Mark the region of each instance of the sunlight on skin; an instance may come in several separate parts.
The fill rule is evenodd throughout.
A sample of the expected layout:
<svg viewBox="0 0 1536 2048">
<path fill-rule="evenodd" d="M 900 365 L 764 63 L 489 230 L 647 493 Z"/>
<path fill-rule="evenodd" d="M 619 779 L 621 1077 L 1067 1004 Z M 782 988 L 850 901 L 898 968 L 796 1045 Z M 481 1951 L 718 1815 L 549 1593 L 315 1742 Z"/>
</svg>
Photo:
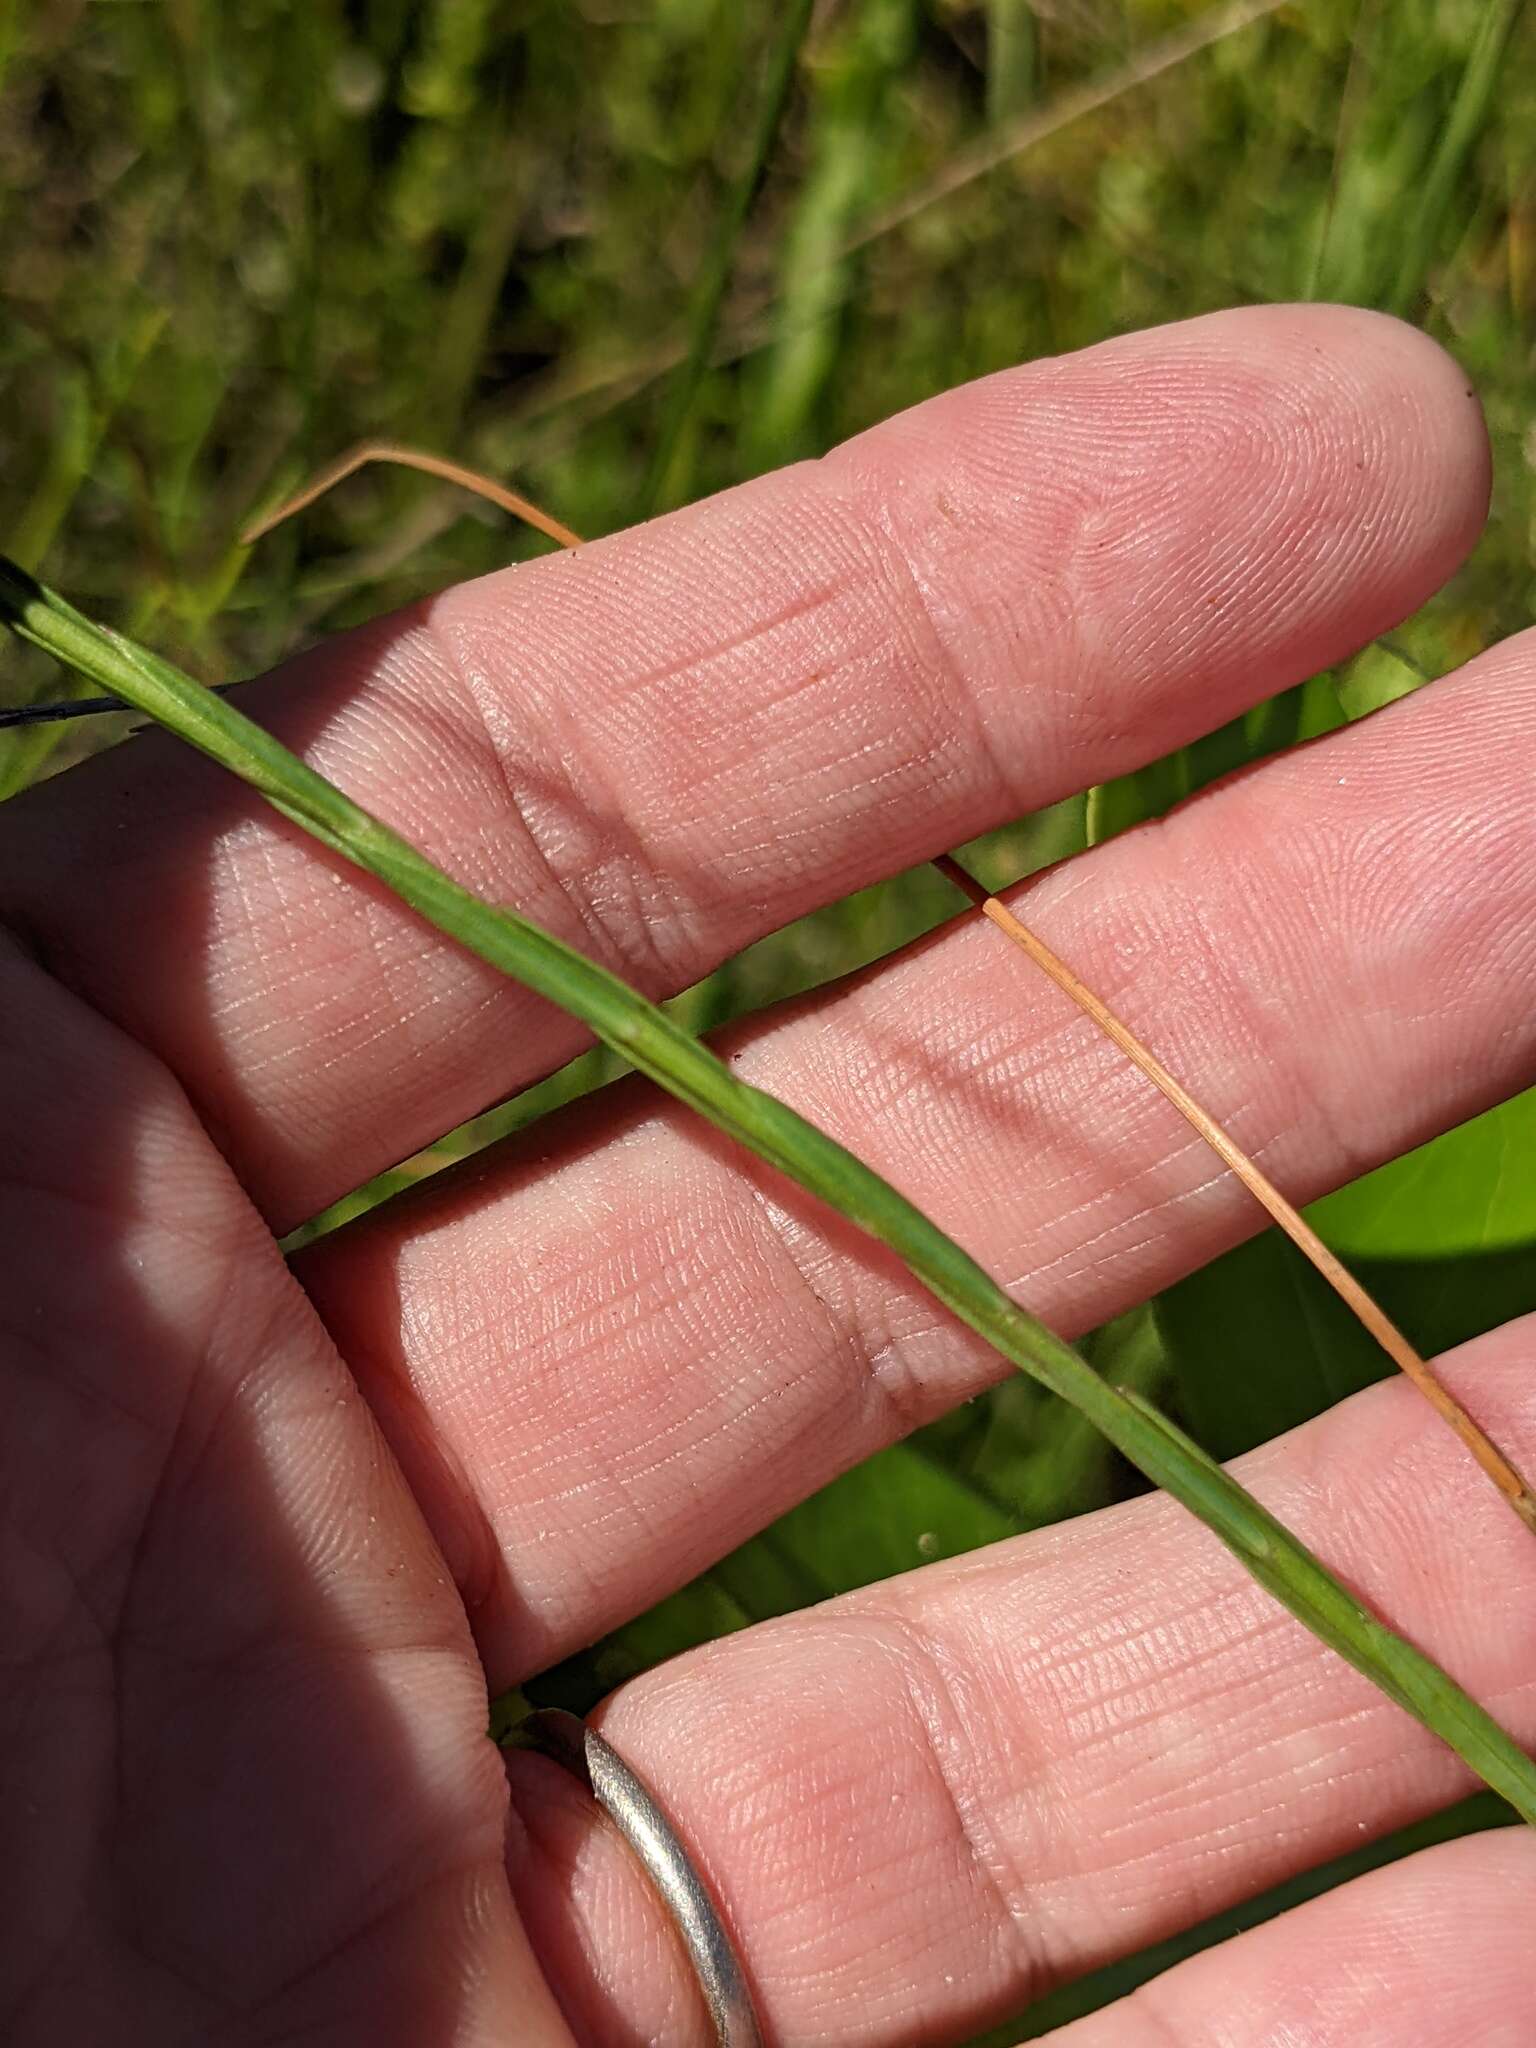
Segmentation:
<svg viewBox="0 0 1536 2048">
<path fill-rule="evenodd" d="M 595 1635 L 838 1467 L 978 1386 L 992 1368 L 873 1260 L 632 1090 L 311 1254 L 298 1291 L 258 1221 L 281 1225 L 574 1048 L 574 1033 L 318 860 L 205 767 L 152 738 L 6 807 L 0 906 L 39 961 L 7 965 L 13 1340 L 0 1443 L 37 1692 L 10 1690 L 4 1809 L 40 1882 L 10 2004 L 17 2041 L 177 2039 L 565 2044 L 511 1914 L 501 1784 L 464 1611 L 334 1338 L 471 1596 L 477 1649 L 497 1681 Z M 1367 315 L 1316 308 L 1220 316 L 952 393 L 804 469 L 587 550 L 471 586 L 297 661 L 245 695 L 266 722 L 486 895 L 520 903 L 658 990 L 691 980 L 757 930 L 1182 741 L 1385 628 L 1449 574 L 1483 516 L 1487 457 L 1459 372 L 1417 336 Z M 726 1898 L 778 2039 L 893 2047 L 960 2037 L 1037 1991 L 1457 1793 L 1455 1766 L 1292 1624 L 1168 1501 L 1150 1498 L 714 1646 L 626 1689 L 604 1729 L 654 1782 Z M 1270 767 L 1050 879 L 1038 921 L 1292 1188 L 1341 1179 L 1529 1081 L 1536 1064 L 1527 791 L 1536 650 L 1520 641 L 1363 727 Z M 1063 1327 L 1080 1327 L 1251 1227 L 1172 1114 L 970 922 L 862 979 L 739 1032 L 734 1052 L 879 1161 Z M 1157 1992 L 1192 2039 L 1274 2041 L 1419 2048 L 1424 2015 L 1494 2041 L 1523 1959 L 1533 1874 L 1525 1839 L 1453 1845 L 1207 1957 Z M 1264 1495 L 1530 1739 L 1536 1728 L 1536 1566 L 1523 1533 L 1409 1388 L 1379 1387 L 1248 1462 Z M 576 2035 L 605 2046 L 692 2024 L 665 1929 L 580 1796 L 518 1759 L 511 1881 Z M 1480 1341 L 1445 1368 L 1520 1456 L 1536 1451 L 1527 1326 Z M 85 1875 L 108 1826 L 121 1831 L 104 1878 Z M 88 1681 L 60 1699 L 60 1642 Z"/>
</svg>

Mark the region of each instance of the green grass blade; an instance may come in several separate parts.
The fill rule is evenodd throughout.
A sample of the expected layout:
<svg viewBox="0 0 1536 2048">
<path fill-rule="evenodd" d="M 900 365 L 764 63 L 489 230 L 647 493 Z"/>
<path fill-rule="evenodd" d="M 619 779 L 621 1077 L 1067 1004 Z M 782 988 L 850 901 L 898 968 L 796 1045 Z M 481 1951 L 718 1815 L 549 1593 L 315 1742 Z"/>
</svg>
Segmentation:
<svg viewBox="0 0 1536 2048">
<path fill-rule="evenodd" d="M 673 466 L 692 404 L 714 344 L 721 310 L 741 234 L 764 175 L 786 110 L 800 55 L 813 13 L 814 0 L 788 0 L 771 58 L 769 74 L 747 163 L 730 192 L 689 312 L 687 352 L 669 391 L 659 436 L 639 498 L 636 517 L 643 520 L 665 504 Z"/>
<path fill-rule="evenodd" d="M 1038 30 L 1034 0 L 991 0 L 987 11 L 986 106 L 989 125 L 1000 126 L 1025 114 L 1036 97 Z"/>
<path fill-rule="evenodd" d="M 1525 0 L 1488 0 L 1436 148 L 1426 170 L 1415 213 L 1406 233 L 1401 264 L 1386 302 L 1386 310 L 1407 318 L 1424 286 L 1449 208 L 1468 158 L 1488 120 L 1494 100 L 1504 56 Z"/>
<path fill-rule="evenodd" d="M 481 901 L 293 755 L 234 706 L 148 651 L 98 628 L 18 568 L 0 558 L 0 614 L 19 634 L 141 710 L 240 777 L 318 841 L 376 878 L 468 950 L 587 1023 L 598 1036 L 683 1102 L 891 1249 L 932 1294 L 1015 1365 L 1072 1404 L 1123 1454 L 1211 1528 L 1251 1574 L 1321 1639 L 1441 1738 L 1527 1821 L 1536 1824 L 1536 1768 L 1510 1736 L 1435 1663 L 1363 1608 L 1315 1556 L 1195 1443 L 1150 1405 L 1100 1379 L 1083 1358 L 1015 1303 L 959 1246 L 861 1161 L 781 1101 L 741 1080 L 707 1048 L 613 975 L 516 913 Z"/>
<path fill-rule="evenodd" d="M 885 190 L 904 129 L 896 96 L 909 68 L 919 24 L 913 0 L 864 0 L 817 49 L 802 146 L 805 163 L 782 242 L 774 339 L 754 383 L 745 424 L 748 467 L 756 471 L 823 450 L 826 440 L 814 417 L 836 372 L 843 340 L 841 315 L 850 295 L 847 269 L 838 256 L 873 195 Z"/>
</svg>

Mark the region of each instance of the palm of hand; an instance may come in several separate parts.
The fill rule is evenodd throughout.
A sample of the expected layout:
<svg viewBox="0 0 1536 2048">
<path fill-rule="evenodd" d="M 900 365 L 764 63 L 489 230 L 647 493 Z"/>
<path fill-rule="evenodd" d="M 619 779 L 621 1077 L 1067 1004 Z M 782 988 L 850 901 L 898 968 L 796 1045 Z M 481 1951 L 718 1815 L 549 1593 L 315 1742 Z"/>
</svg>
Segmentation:
<svg viewBox="0 0 1536 2048">
<path fill-rule="evenodd" d="M 548 2043 L 699 2038 L 699 2018 L 646 1889 L 573 1788 L 520 1759 L 511 1822 L 484 1694 L 592 1639 L 856 1457 L 985 1384 L 996 1362 L 869 1253 L 644 1091 L 623 1089 L 567 1119 L 545 1153 L 449 1180 L 285 1268 L 270 1234 L 573 1048 L 563 1022 L 451 954 L 164 742 L 144 739 L 11 808 L 2 876 L 9 1340 L 3 1385 L 6 1865 L 30 1874 L 6 1927 L 0 1989 L 7 2039 L 44 2042 Z M 1181 741 L 1382 630 L 1436 586 L 1476 531 L 1485 479 L 1475 418 L 1452 368 L 1406 331 L 1353 313 L 1275 310 L 1196 323 L 959 392 L 802 471 L 547 567 L 460 590 L 258 685 L 258 713 L 485 893 L 516 901 L 657 990 L 683 985 L 762 928 Z M 632 1686 L 606 1709 L 610 1737 L 657 1784 L 725 1896 L 776 2039 L 899 2044 L 959 2038 L 1059 1976 L 1137 1947 L 1455 1793 L 1452 1763 L 1286 1620 L 1165 1500 L 1146 1500 L 732 1639 Z M 1038 886 L 1031 913 L 1169 1049 L 1294 1189 L 1324 1187 L 1530 1079 L 1531 890 L 1516 726 L 1536 714 L 1536 655 L 1518 641 L 1369 725 L 1261 771 Z M 738 1034 L 743 1067 L 849 1138 L 1062 1328 L 1085 1328 L 1249 1228 L 1243 1204 L 1090 1033 L 971 929 L 956 929 L 869 977 Z M 1512 2040 L 1532 1854 L 1513 1834 L 1437 1850 L 1195 1962 L 1073 2042 Z M 1261 1492 L 1518 1729 L 1536 1725 L 1529 1543 L 1404 1388 L 1382 1387 L 1252 1461 Z M 1517 1453 L 1536 1428 L 1514 1328 L 1468 1349 L 1450 1373 Z M 1327 1055 L 1304 1072 L 1287 1050 L 1301 1023 Z"/>
</svg>

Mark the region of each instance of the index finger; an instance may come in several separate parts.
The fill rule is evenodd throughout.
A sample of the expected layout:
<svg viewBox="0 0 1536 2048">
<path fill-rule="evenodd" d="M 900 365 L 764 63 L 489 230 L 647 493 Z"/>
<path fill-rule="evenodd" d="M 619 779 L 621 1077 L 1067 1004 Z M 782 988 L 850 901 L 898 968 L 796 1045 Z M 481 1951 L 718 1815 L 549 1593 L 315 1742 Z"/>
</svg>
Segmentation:
<svg viewBox="0 0 1536 2048">
<path fill-rule="evenodd" d="M 683 987 L 761 933 L 1026 811 L 1155 757 L 1351 650 L 1423 600 L 1471 544 L 1487 501 L 1486 450 L 1475 403 L 1455 364 L 1410 328 L 1347 308 L 1289 307 L 1220 314 L 994 377 L 916 408 L 835 453 L 590 548 L 469 584 L 306 655 L 252 689 L 249 707 L 320 768 L 485 896 L 512 902 L 658 996 Z M 67 981 L 174 1068 L 271 1220 L 285 1226 L 581 1048 L 578 1027 L 441 942 L 393 899 L 339 871 L 214 770 L 155 737 L 118 751 L 7 809 L 0 903 Z"/>
</svg>

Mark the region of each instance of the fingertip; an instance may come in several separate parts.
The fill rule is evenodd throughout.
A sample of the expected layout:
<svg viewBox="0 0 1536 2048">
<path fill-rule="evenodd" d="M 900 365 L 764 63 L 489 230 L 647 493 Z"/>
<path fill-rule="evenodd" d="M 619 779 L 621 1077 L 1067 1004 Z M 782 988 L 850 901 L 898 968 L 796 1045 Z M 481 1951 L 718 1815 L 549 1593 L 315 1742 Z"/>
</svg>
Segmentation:
<svg viewBox="0 0 1536 2048">
<path fill-rule="evenodd" d="M 1473 546 L 1487 516 L 1492 480 L 1491 449 L 1481 401 L 1472 377 L 1445 347 L 1418 328 L 1393 315 L 1345 304 L 1306 303 L 1261 310 L 1291 319 L 1299 340 L 1336 366 L 1345 414 L 1352 404 L 1371 420 L 1400 466 L 1395 479 L 1406 500 L 1427 518 L 1427 530 L 1454 565 Z"/>
<path fill-rule="evenodd" d="M 889 537 L 938 630 L 965 634 L 968 672 L 979 694 L 1020 677 L 1019 646 L 1028 646 L 1033 701 L 1071 701 L 1071 749 L 1051 794 L 1144 762 L 1351 653 L 1422 606 L 1460 564 L 1479 534 L 1489 502 L 1489 445 L 1472 380 L 1440 346 L 1402 321 L 1355 306 L 1297 303 L 1230 309 L 1112 339 L 1073 355 L 1022 365 L 930 401 L 836 450 L 830 471 L 866 525 Z"/>
</svg>

